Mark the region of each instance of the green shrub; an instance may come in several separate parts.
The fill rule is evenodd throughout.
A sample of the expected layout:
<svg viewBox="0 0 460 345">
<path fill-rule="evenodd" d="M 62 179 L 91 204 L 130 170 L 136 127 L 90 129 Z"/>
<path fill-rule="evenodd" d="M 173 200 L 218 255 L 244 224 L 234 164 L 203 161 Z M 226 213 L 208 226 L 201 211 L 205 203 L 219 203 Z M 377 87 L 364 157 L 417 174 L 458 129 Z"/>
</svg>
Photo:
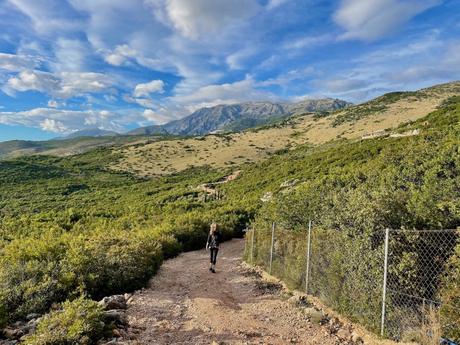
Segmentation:
<svg viewBox="0 0 460 345">
<path fill-rule="evenodd" d="M 164 260 L 172 258 L 176 256 L 182 251 L 182 247 L 175 237 L 172 235 L 160 235 L 158 239 L 159 242 L 161 246 L 163 257 Z"/>
<path fill-rule="evenodd" d="M 61 272 L 60 267 L 60 262 L 65 253 L 65 246 L 63 242 L 50 236 L 44 236 L 44 239 L 38 239 L 30 238 L 12 241 L 9 245 L 5 246 L 0 257 L 0 296 L 3 296 L 2 300 L 3 308 L 5 308 L 8 316 L 8 321 L 12 321 L 18 318 L 23 318 L 29 313 L 36 312 L 41 313 L 46 312 L 51 304 L 56 301 L 62 301 L 66 294 L 63 287 L 60 283 L 59 278 Z"/>
<path fill-rule="evenodd" d="M 98 298 L 120 292 L 141 288 L 158 269 L 163 259 L 160 244 L 156 235 L 145 232 L 126 232 L 112 233 L 108 232 L 90 238 L 83 236 L 70 238 L 67 254 L 62 264 L 62 276 L 67 285 L 76 287 L 81 291 L 88 293 L 91 297 Z"/>
<path fill-rule="evenodd" d="M 104 331 L 104 318 L 102 308 L 95 302 L 82 297 L 73 301 L 67 301 L 62 304 L 63 310 L 53 311 L 45 316 L 41 319 L 34 334 L 26 339 L 25 345 L 85 345 L 96 344 L 98 340 L 102 338 Z"/>
<path fill-rule="evenodd" d="M 448 262 L 446 275 L 444 276 L 441 294 L 443 304 L 441 308 L 441 322 L 443 330 L 445 336 L 452 340 L 459 342 L 460 340 L 460 243 L 456 247 L 455 253 Z"/>
</svg>

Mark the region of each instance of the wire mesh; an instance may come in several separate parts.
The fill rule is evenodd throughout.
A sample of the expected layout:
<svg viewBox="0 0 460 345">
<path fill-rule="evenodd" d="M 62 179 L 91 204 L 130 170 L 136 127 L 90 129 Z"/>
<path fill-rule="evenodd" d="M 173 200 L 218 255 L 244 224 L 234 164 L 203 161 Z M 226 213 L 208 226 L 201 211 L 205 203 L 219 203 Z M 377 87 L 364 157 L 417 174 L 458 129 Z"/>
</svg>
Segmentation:
<svg viewBox="0 0 460 345">
<path fill-rule="evenodd" d="M 430 316 L 434 313 L 439 313 L 440 309 L 443 304 L 441 291 L 443 280 L 447 277 L 446 264 L 452 256 L 459 239 L 457 230 L 391 230 L 389 238 L 388 273 L 387 289 L 388 293 L 387 306 L 387 311 L 385 319 L 385 335 L 390 338 L 405 341 L 416 341 L 427 335 L 420 333 Z M 446 324 L 443 329 L 443 333 L 450 333 L 448 329 L 450 326 Z M 444 308 L 449 307 L 445 304 Z"/>
<path fill-rule="evenodd" d="M 388 256 L 385 260 L 385 231 L 379 230 L 364 233 L 351 230 L 345 231 L 327 230 L 315 228 L 311 231 L 310 250 L 308 251 L 308 231 L 290 231 L 276 227 L 272 249 L 272 229 L 268 227 L 251 231 L 246 236 L 246 246 L 245 255 L 246 261 L 262 267 L 268 271 L 271 263 L 272 274 L 283 280 L 289 287 L 304 290 L 306 286 L 307 255 L 310 255 L 308 282 L 308 293 L 317 297 L 341 314 L 377 333 L 383 332 L 384 336 L 395 340 L 410 341 L 422 341 L 428 337 L 435 338 L 439 335 L 433 330 L 439 328 L 439 334 L 458 341 L 455 337 L 460 333 L 458 318 L 449 316 L 458 314 L 460 300 L 450 305 L 443 300 L 441 290 L 445 279 L 451 272 L 447 265 L 453 256 L 454 250 L 460 246 L 458 230 L 435 230 L 431 231 L 401 230 L 388 230 Z M 383 299 L 385 262 L 387 269 L 385 312 L 382 311 Z M 440 315 L 442 310 L 444 314 L 442 321 Z M 381 322 L 383 316 L 383 330 Z"/>
<path fill-rule="evenodd" d="M 309 293 L 319 298 L 325 303 L 340 313 L 366 326 L 375 332 L 379 331 L 382 294 L 383 269 L 384 255 L 384 233 L 379 231 L 373 234 L 364 234 L 331 230 L 315 229 L 312 233 L 309 284 Z"/>
<path fill-rule="evenodd" d="M 298 232 L 288 231 L 281 229 L 275 229 L 275 235 L 273 253 L 272 274 L 280 278 L 286 283 L 288 287 L 298 289 L 304 288 L 305 284 L 306 263 L 307 251 L 307 237 L 305 232 Z"/>
</svg>

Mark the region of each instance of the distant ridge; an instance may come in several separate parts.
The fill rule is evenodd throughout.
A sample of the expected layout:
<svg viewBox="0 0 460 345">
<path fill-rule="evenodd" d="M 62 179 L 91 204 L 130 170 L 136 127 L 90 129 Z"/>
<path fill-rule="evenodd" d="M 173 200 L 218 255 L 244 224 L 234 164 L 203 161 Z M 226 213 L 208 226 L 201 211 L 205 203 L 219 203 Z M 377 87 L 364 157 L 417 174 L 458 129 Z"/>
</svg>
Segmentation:
<svg viewBox="0 0 460 345">
<path fill-rule="evenodd" d="M 161 126 L 152 126 L 142 127 L 131 131 L 127 134 L 136 135 L 167 134 L 182 135 L 202 135 L 218 131 L 237 131 L 265 124 L 278 119 L 298 114 L 313 112 L 329 112 L 347 107 L 352 104 L 342 100 L 326 98 L 326 99 L 305 100 L 300 102 L 294 103 L 260 102 L 250 102 L 227 105 L 219 105 L 207 108 L 202 108 L 183 118 L 166 124 Z"/>
<path fill-rule="evenodd" d="M 57 138 L 55 139 L 71 139 L 83 137 L 99 137 L 112 136 L 116 136 L 120 135 L 120 134 L 114 131 L 105 130 L 97 128 L 92 128 L 94 129 L 86 129 L 77 131 L 65 136 Z"/>
</svg>

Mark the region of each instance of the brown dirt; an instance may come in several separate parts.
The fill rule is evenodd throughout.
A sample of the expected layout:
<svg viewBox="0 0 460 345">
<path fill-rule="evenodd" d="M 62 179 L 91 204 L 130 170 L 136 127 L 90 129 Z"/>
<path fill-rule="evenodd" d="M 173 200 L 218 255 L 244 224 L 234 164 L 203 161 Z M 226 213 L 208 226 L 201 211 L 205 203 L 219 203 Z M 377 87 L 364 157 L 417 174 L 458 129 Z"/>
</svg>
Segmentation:
<svg viewBox="0 0 460 345">
<path fill-rule="evenodd" d="M 129 302 L 128 317 L 130 325 L 129 332 L 131 339 L 130 344 L 214 344 L 308 344 L 343 344 L 336 336 L 328 333 L 323 326 L 309 322 L 300 309 L 287 302 L 287 296 L 282 291 L 264 284 L 259 276 L 244 266 L 240 259 L 244 244 L 242 240 L 233 240 L 222 245 L 219 254 L 216 274 L 212 274 L 208 269 L 208 255 L 204 250 L 185 253 L 176 258 L 165 262 L 157 276 L 152 279 L 149 287 L 134 294 Z"/>
</svg>

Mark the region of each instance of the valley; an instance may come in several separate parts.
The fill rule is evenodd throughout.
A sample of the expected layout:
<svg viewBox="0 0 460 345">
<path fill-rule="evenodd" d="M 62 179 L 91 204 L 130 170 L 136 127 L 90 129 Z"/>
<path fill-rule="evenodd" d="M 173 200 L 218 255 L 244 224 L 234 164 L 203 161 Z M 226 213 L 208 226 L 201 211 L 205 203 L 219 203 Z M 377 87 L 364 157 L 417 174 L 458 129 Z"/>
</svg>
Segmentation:
<svg viewBox="0 0 460 345">
<path fill-rule="evenodd" d="M 29 345 L 41 344 L 39 339 L 50 339 L 72 327 L 78 328 L 75 343 L 86 337 L 96 340 L 118 332 L 94 300 L 119 293 L 131 293 L 145 287 L 165 261 L 185 252 L 203 248 L 211 221 L 216 220 L 225 239 L 240 237 L 247 225 L 269 230 L 271 221 L 281 225 L 285 230 L 302 235 L 313 216 L 316 226 L 334 230 L 342 236 L 354 239 L 352 244 L 361 250 L 348 251 L 347 261 L 341 259 L 342 247 L 327 248 L 337 259 L 327 275 L 335 308 L 343 315 L 359 321 L 373 332 L 378 331 L 350 306 L 357 302 L 362 307 L 374 308 L 376 299 L 371 294 L 373 281 L 363 277 L 371 276 L 380 281 L 380 265 L 374 267 L 361 260 L 364 251 L 371 258 L 374 246 L 382 246 L 382 237 L 377 236 L 383 229 L 451 229 L 460 226 L 458 187 L 459 183 L 459 146 L 460 100 L 459 83 L 455 82 L 409 93 L 385 95 L 370 102 L 328 114 L 309 114 L 294 116 L 264 127 L 251 128 L 241 132 L 187 138 L 129 137 L 130 142 L 102 146 L 69 156 L 60 151 L 55 155 L 35 154 L 0 160 L 0 324 L 11 335 L 15 324 L 23 324 L 29 315 L 39 315 L 42 319 L 24 335 L 16 336 Z M 415 245 L 404 247 L 399 256 L 395 256 L 402 271 L 392 271 L 392 279 L 406 290 L 419 289 L 419 276 L 424 274 L 423 258 L 417 255 L 417 248 L 428 244 L 415 237 Z M 449 306 L 456 303 L 458 274 L 439 274 L 436 294 Z M 459 266 L 459 245 L 446 247 L 442 258 L 455 273 Z M 292 250 L 284 268 L 295 272 L 298 258 Z M 344 278 L 339 272 L 348 272 L 347 276 L 360 283 L 359 290 L 353 285 L 343 287 Z M 454 313 L 441 309 L 442 323 L 459 316 Z M 405 281 L 399 274 L 406 271 L 413 272 L 415 281 Z M 445 333 L 455 340 L 459 329 L 446 329 Z M 386 135 L 368 135 L 383 130 Z"/>
</svg>

